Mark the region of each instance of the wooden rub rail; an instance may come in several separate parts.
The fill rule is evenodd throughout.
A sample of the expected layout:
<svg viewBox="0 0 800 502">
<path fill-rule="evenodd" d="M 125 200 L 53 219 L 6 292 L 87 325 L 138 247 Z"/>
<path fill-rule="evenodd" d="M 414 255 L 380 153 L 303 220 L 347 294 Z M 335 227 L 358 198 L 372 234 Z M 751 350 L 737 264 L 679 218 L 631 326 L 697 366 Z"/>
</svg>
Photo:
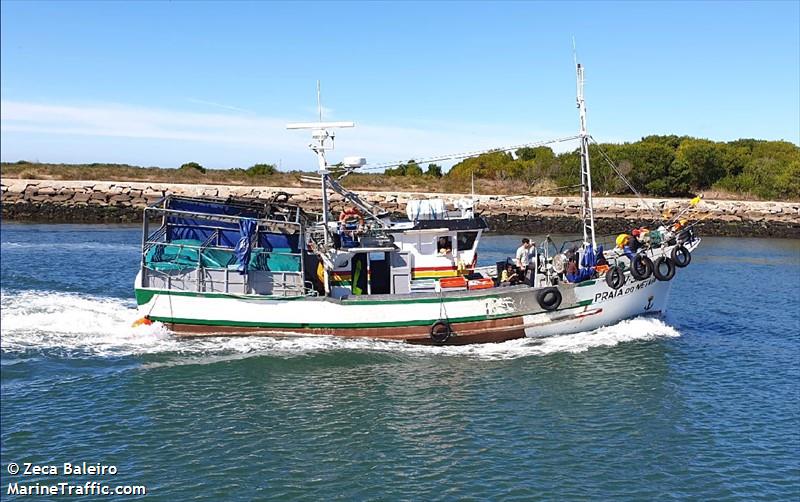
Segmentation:
<svg viewBox="0 0 800 502">
<path fill-rule="evenodd" d="M 269 198 L 282 191 L 293 195 L 291 201 L 308 210 L 320 210 L 321 196 L 318 189 L 271 187 L 172 184 L 145 182 L 79 181 L 2 179 L 2 217 L 8 220 L 63 222 L 141 222 L 143 207 L 157 201 L 169 193 L 186 196 L 247 197 Z M 578 197 L 560 197 L 476 195 L 477 209 L 489 222 L 492 230 L 510 233 L 571 233 L 580 231 L 580 201 Z M 697 208 L 705 216 L 700 232 L 705 235 L 763 236 L 800 238 L 800 202 L 704 200 Z M 639 225 L 654 218 L 647 205 L 659 211 L 675 211 L 685 207 L 687 199 L 648 199 L 595 197 L 594 202 L 598 233 L 615 233 L 635 223 Z M 365 202 L 398 214 L 404 214 L 406 203 L 411 200 L 435 197 L 442 198 L 449 206 L 464 194 L 399 193 L 362 191 L 359 195 Z M 331 205 L 336 212 L 348 203 L 338 194 L 331 194 Z"/>
</svg>

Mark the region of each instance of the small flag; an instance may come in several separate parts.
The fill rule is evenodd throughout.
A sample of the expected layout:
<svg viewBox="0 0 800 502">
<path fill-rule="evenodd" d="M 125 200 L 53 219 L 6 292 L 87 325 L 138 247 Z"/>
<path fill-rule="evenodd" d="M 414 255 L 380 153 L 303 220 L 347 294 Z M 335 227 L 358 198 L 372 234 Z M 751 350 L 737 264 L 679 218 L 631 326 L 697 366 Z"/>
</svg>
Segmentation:
<svg viewBox="0 0 800 502">
<path fill-rule="evenodd" d="M 701 201 L 701 197 L 699 196 L 697 196 L 690 201 L 690 206 L 695 206 Z"/>
</svg>

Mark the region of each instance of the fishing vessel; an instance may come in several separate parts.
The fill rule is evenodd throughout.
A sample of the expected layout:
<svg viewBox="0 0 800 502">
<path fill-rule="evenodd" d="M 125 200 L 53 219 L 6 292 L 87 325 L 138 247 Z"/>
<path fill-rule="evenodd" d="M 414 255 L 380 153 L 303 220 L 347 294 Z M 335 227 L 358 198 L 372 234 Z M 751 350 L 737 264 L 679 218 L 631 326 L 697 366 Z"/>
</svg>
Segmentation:
<svg viewBox="0 0 800 502">
<path fill-rule="evenodd" d="M 410 343 L 443 345 L 496 342 L 526 337 L 542 337 L 590 330 L 639 315 L 665 312 L 673 276 L 687 265 L 700 241 L 680 214 L 650 222 L 630 235 L 623 233 L 604 246 L 595 235 L 589 150 L 592 137 L 587 133 L 583 67 L 577 63 L 577 100 L 580 122 L 579 135 L 555 141 L 578 140 L 581 159 L 582 239 L 557 245 L 550 239 L 531 250 L 524 264 L 499 263 L 478 267 L 478 248 L 488 223 L 476 212 L 473 198 L 465 197 L 450 207 L 438 199 L 413 201 L 407 205 L 405 218 L 398 218 L 342 186 L 341 178 L 368 165 L 363 157 L 347 157 L 333 166 L 328 160 L 336 129 L 355 125 L 347 122 L 318 122 L 290 124 L 288 129 L 311 129 L 312 149 L 318 161 L 318 178 L 322 199 L 322 213 L 307 212 L 282 192 L 269 199 L 168 196 L 144 210 L 140 268 L 135 281 L 136 301 L 145 322 L 160 321 L 178 335 L 316 335 L 386 339 Z M 347 204 L 338 215 L 332 213 L 329 195 L 337 192 Z M 492 150 L 506 151 L 553 142 L 540 142 Z M 502 270 L 514 270 L 519 281 L 506 281 Z M 435 159 L 464 158 L 485 151 Z"/>
</svg>

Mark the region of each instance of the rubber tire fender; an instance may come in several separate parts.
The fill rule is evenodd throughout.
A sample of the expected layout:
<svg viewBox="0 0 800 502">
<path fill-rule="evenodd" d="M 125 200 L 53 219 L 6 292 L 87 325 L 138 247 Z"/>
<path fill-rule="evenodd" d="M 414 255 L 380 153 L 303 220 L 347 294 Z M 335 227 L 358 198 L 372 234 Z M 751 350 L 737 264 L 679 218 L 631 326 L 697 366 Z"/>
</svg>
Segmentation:
<svg viewBox="0 0 800 502">
<path fill-rule="evenodd" d="M 559 307 L 562 301 L 562 295 L 557 287 L 547 287 L 537 292 L 537 301 L 543 310 L 554 311 Z"/>
<path fill-rule="evenodd" d="M 676 269 L 675 264 L 670 258 L 663 256 L 657 258 L 654 264 L 653 275 L 660 281 L 669 281 L 674 277 Z M 667 268 L 666 273 L 662 273 L 661 268 L 662 264 L 666 264 Z"/>
<path fill-rule="evenodd" d="M 648 257 L 644 255 L 638 254 L 634 258 L 631 263 L 631 275 L 636 280 L 646 280 L 652 275 L 654 267 L 652 260 Z"/>
<path fill-rule="evenodd" d="M 434 343 L 439 344 L 445 344 L 452 334 L 452 330 L 449 322 L 444 320 L 438 320 L 432 324 L 430 328 L 430 337 Z"/>
<path fill-rule="evenodd" d="M 617 290 L 624 286 L 626 279 L 624 271 L 621 266 L 617 265 L 609 268 L 609 269 L 606 273 L 605 279 L 608 286 L 615 290 Z"/>
<path fill-rule="evenodd" d="M 683 244 L 677 246 L 672 250 L 671 254 L 671 258 L 675 266 L 679 268 L 683 268 L 687 266 L 691 263 L 692 258 L 691 253 Z"/>
</svg>

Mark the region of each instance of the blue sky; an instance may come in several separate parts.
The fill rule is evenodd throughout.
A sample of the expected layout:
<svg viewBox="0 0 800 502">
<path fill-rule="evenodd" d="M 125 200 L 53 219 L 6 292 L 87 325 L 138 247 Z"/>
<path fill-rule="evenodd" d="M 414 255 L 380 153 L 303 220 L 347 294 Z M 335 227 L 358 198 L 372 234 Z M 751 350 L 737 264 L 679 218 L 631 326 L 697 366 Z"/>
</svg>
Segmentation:
<svg viewBox="0 0 800 502">
<path fill-rule="evenodd" d="M 362 155 L 377 163 L 528 142 L 575 134 L 577 126 L 571 37 L 576 37 L 579 58 L 585 66 L 589 130 L 600 141 L 633 141 L 645 135 L 673 133 L 728 140 L 744 137 L 800 141 L 800 2 L 441 2 L 359 2 L 281 3 L 255 2 L 2 2 L 0 72 L 2 161 L 107 162 L 171 166 L 194 160 L 209 167 L 246 167 L 258 162 L 280 162 L 282 169 L 312 169 L 314 164 L 305 132 L 283 130 L 285 122 L 316 120 L 315 81 L 321 79 L 326 120 L 355 120 L 357 128 L 339 131 L 334 161 L 345 155 Z"/>
</svg>

